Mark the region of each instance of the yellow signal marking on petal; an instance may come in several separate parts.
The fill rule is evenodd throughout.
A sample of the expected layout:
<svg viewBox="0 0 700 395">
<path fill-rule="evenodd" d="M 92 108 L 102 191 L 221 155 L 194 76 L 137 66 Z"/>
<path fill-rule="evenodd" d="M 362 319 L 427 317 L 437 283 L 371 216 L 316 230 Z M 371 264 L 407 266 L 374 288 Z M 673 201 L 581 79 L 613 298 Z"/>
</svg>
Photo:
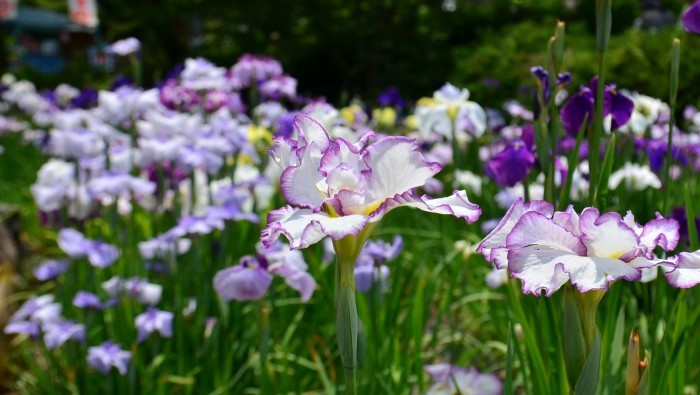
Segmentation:
<svg viewBox="0 0 700 395">
<path fill-rule="evenodd" d="M 428 97 L 424 97 L 420 99 L 419 99 L 416 104 L 418 106 L 433 107 L 437 105 L 437 101 L 433 98 Z"/>
<path fill-rule="evenodd" d="M 265 128 L 258 126 L 254 125 L 250 125 L 247 131 L 247 138 L 250 142 L 254 144 L 261 141 L 264 141 L 268 143 L 272 143 L 272 133 Z"/>
<path fill-rule="evenodd" d="M 380 207 L 383 202 L 383 200 L 377 200 L 365 206 L 365 210 L 364 213 L 365 215 L 369 215 L 375 211 Z"/>
</svg>

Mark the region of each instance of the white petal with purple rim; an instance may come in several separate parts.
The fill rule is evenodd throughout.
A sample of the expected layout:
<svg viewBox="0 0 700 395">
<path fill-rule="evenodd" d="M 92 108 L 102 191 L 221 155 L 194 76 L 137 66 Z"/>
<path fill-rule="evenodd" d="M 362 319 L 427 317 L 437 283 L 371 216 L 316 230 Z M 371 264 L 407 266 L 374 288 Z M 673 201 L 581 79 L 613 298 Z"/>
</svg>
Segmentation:
<svg viewBox="0 0 700 395">
<path fill-rule="evenodd" d="M 693 252 L 682 252 L 676 256 L 668 260 L 669 263 L 675 263 L 675 269 L 665 272 L 665 276 L 669 284 L 677 288 L 690 288 L 700 284 L 700 250 Z"/>
<path fill-rule="evenodd" d="M 424 185 L 427 180 L 443 168 L 437 163 L 425 161 L 414 140 L 403 137 L 388 137 L 380 140 L 367 148 L 364 158 L 366 165 L 372 172 L 367 192 L 374 200 L 382 200 L 407 191 L 413 188 Z"/>
<path fill-rule="evenodd" d="M 440 214 L 452 215 L 459 218 L 464 218 L 468 223 L 472 223 L 478 219 L 481 214 L 481 210 L 478 205 L 469 202 L 465 191 L 454 191 L 452 195 L 446 197 L 433 199 L 426 195 L 419 197 L 413 191 L 409 191 L 402 194 L 398 194 L 385 202 L 372 214 L 371 222 L 376 222 L 387 212 L 395 208 L 404 206 L 416 208 L 425 211 Z"/>
<path fill-rule="evenodd" d="M 336 241 L 348 235 L 358 235 L 368 222 L 369 217 L 361 215 L 350 215 L 339 217 L 331 217 L 321 212 L 315 213 L 309 209 L 296 209 L 286 206 L 280 209 L 271 211 L 268 216 L 268 227 L 261 232 L 261 240 L 265 246 L 269 246 L 278 238 L 280 234 L 284 234 L 289 240 L 291 248 L 304 248 L 319 241 L 328 235 Z"/>
</svg>

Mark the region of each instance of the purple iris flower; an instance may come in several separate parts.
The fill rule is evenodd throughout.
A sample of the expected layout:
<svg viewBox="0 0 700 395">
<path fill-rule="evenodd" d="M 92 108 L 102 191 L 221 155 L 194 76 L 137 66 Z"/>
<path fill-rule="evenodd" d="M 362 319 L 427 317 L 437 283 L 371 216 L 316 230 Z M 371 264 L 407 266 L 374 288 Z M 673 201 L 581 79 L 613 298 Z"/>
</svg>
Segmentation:
<svg viewBox="0 0 700 395">
<path fill-rule="evenodd" d="M 687 214 L 684 206 L 675 207 L 672 211 L 671 218 L 675 219 L 679 224 L 679 232 L 681 240 L 689 241 L 689 235 L 687 221 Z M 700 216 L 696 216 L 695 219 L 696 228 L 700 230 Z M 700 241 L 700 236 L 698 238 Z"/>
<path fill-rule="evenodd" d="M 299 113 L 295 112 L 290 112 L 280 117 L 277 121 L 277 125 L 278 127 L 275 133 L 276 136 L 281 136 L 286 138 L 290 138 L 293 133 L 293 128 L 292 124 L 297 114 Z"/>
<path fill-rule="evenodd" d="M 400 236 L 396 236 L 391 244 L 383 241 L 368 241 L 357 258 L 354 273 L 356 288 L 359 292 L 367 292 L 376 284 L 381 284 L 381 290 L 386 289 L 386 283 L 390 273 L 390 269 L 384 263 L 397 257 L 403 248 L 403 240 Z"/>
<path fill-rule="evenodd" d="M 133 80 L 129 77 L 124 75 L 119 74 L 121 75 L 116 76 L 110 87 L 110 91 L 115 91 L 120 88 L 126 86 L 131 88 L 134 84 Z"/>
<path fill-rule="evenodd" d="M 92 88 L 85 88 L 80 91 L 80 94 L 71 100 L 71 104 L 75 107 L 85 109 L 91 108 L 96 106 L 98 102 L 98 97 L 99 95 L 97 90 Z"/>
<path fill-rule="evenodd" d="M 64 260 L 48 260 L 35 269 L 33 273 L 36 278 L 40 281 L 45 281 L 54 279 L 58 277 L 65 272 L 68 268 L 68 262 Z"/>
<path fill-rule="evenodd" d="M 528 145 L 525 140 L 520 139 L 512 142 L 502 151 L 490 159 L 483 170 L 501 186 L 513 186 L 520 182 L 529 174 L 536 159 L 532 151 L 532 145 Z"/>
<path fill-rule="evenodd" d="M 137 340 L 139 343 L 146 339 L 152 332 L 158 332 L 162 337 L 167 338 L 172 337 L 173 332 L 172 327 L 173 317 L 174 317 L 173 313 L 156 309 L 150 306 L 147 311 L 137 316 L 135 320 L 135 324 L 138 332 Z"/>
<path fill-rule="evenodd" d="M 85 325 L 81 324 L 77 324 L 73 321 L 61 321 L 63 322 L 54 323 L 44 326 L 44 341 L 48 349 L 51 350 L 59 347 L 69 340 L 81 342 L 85 341 Z"/>
<path fill-rule="evenodd" d="M 548 76 L 548 72 L 541 66 L 535 66 L 530 69 L 531 75 L 535 77 L 539 82 L 540 87 L 542 90 L 545 103 L 549 102 L 551 93 L 550 90 Z M 557 88 L 563 87 L 567 85 L 572 82 L 572 78 L 571 74 L 567 72 L 568 73 L 559 73 L 557 76 Z"/>
<path fill-rule="evenodd" d="M 684 11 L 681 18 L 681 22 L 684 29 L 689 32 L 696 34 L 700 34 L 700 0 L 694 2 L 689 8 Z"/>
<path fill-rule="evenodd" d="M 86 257 L 92 266 L 102 268 L 106 268 L 116 261 L 119 256 L 119 252 L 114 246 L 98 241 L 96 241 L 85 238 L 83 234 L 73 229 L 62 229 L 59 233 L 58 244 L 60 248 L 72 258 L 79 258 Z"/>
<path fill-rule="evenodd" d="M 666 158 L 668 146 L 667 142 L 660 140 L 650 140 L 646 142 L 646 150 L 651 169 L 655 172 L 659 172 L 662 168 Z M 679 147 L 673 145 L 671 154 L 673 160 L 684 166 L 688 165 L 689 161 L 688 157 L 685 155 Z"/>
<path fill-rule="evenodd" d="M 591 81 L 588 87 L 582 85 L 579 92 L 573 95 L 566 103 L 560 111 L 560 115 L 562 122 L 564 128 L 570 136 L 576 136 L 582 126 L 585 117 L 589 126 L 594 117 L 596 91 L 597 89 L 598 77 L 594 77 Z M 634 107 L 634 102 L 626 96 L 616 91 L 616 85 L 609 85 L 605 87 L 603 109 L 603 117 L 610 115 L 612 119 L 611 126 L 611 130 L 615 130 L 627 123 L 631 117 Z"/>
<path fill-rule="evenodd" d="M 394 87 L 390 87 L 380 94 L 378 98 L 378 104 L 383 107 L 390 106 L 395 107 L 399 109 L 405 109 L 406 105 L 404 100 L 401 96 L 398 88 Z"/>
<path fill-rule="evenodd" d="M 120 345 L 108 340 L 98 346 L 90 347 L 88 351 L 87 361 L 90 366 L 105 374 L 113 367 L 117 369 L 121 375 L 126 375 L 131 356 L 131 352 L 123 350 Z"/>
</svg>

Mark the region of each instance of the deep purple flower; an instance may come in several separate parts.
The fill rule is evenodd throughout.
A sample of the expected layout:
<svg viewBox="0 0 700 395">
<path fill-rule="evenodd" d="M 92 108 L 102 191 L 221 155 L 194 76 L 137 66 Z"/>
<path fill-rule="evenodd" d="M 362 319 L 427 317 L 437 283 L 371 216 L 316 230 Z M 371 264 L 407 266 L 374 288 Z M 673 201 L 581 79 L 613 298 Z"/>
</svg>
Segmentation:
<svg viewBox="0 0 700 395">
<path fill-rule="evenodd" d="M 64 260 L 48 260 L 35 269 L 33 273 L 36 278 L 40 281 L 44 281 L 51 280 L 56 278 L 65 272 L 68 268 L 68 262 Z"/>
<path fill-rule="evenodd" d="M 156 309 L 150 306 L 147 311 L 137 316 L 135 320 L 135 324 L 138 332 L 137 341 L 141 342 L 147 338 L 152 332 L 158 332 L 162 337 L 167 338 L 172 337 L 173 331 L 172 329 L 173 313 Z"/>
<path fill-rule="evenodd" d="M 293 128 L 293 124 L 295 117 L 299 114 L 296 112 L 290 112 L 280 117 L 277 121 L 277 125 L 278 127 L 275 133 L 276 136 L 282 136 L 280 137 L 290 138 L 292 135 L 294 130 Z"/>
<path fill-rule="evenodd" d="M 406 104 L 399 92 L 398 88 L 394 87 L 390 87 L 380 94 L 378 98 L 378 104 L 383 107 L 389 106 L 394 107 L 400 109 L 405 109 Z"/>
<path fill-rule="evenodd" d="M 685 30 L 691 33 L 700 34 L 700 1 L 695 1 L 695 3 L 693 4 L 683 12 L 681 19 L 682 25 Z"/>
<path fill-rule="evenodd" d="M 675 219 L 679 224 L 679 232 L 681 240 L 689 241 L 689 236 L 687 220 L 687 214 L 684 206 L 675 207 L 672 211 L 671 218 Z M 696 229 L 700 229 L 700 216 L 696 216 L 695 219 Z M 697 239 L 700 240 L 700 234 Z"/>
<path fill-rule="evenodd" d="M 124 86 L 131 87 L 134 85 L 133 80 L 129 77 L 121 74 L 116 76 L 111 85 L 110 88 L 111 91 L 115 91 L 119 88 L 124 87 Z"/>
<path fill-rule="evenodd" d="M 667 156 L 667 147 L 668 145 L 666 141 L 658 140 L 648 140 L 646 143 L 646 151 L 649 161 L 651 169 L 655 172 L 659 172 L 662 168 Z M 679 147 L 673 145 L 671 154 L 673 160 L 684 166 L 688 165 L 689 161 L 688 157 L 683 152 Z"/>
<path fill-rule="evenodd" d="M 94 107 L 97 105 L 99 95 L 97 90 L 92 88 L 85 88 L 80 91 L 80 94 L 71 100 L 71 103 L 74 107 L 79 108 L 86 109 Z"/>
<path fill-rule="evenodd" d="M 581 86 L 580 91 L 572 96 L 561 109 L 560 114 L 563 126 L 569 135 L 575 137 L 581 129 L 585 117 L 587 120 L 587 125 L 590 125 L 594 117 L 596 92 L 597 88 L 598 78 L 594 77 L 591 81 L 589 87 Z M 610 85 L 605 87 L 603 109 L 603 117 L 611 115 L 611 130 L 615 130 L 627 123 L 631 117 L 634 107 L 634 102 L 626 96 L 616 91 L 615 85 Z"/>
<path fill-rule="evenodd" d="M 63 322 L 54 323 L 44 326 L 44 341 L 48 349 L 54 349 L 60 346 L 69 340 L 81 342 L 85 341 L 85 325 L 81 324 L 77 324 L 73 321 L 61 321 Z"/>
<path fill-rule="evenodd" d="M 98 346 L 90 347 L 88 351 L 87 361 L 90 366 L 105 374 L 113 367 L 117 369 L 121 375 L 126 375 L 131 356 L 131 352 L 122 350 L 119 344 L 116 344 L 109 340 Z"/>
<path fill-rule="evenodd" d="M 550 90 L 548 77 L 548 73 L 543 67 L 539 66 L 535 66 L 530 69 L 531 75 L 537 79 L 541 90 L 542 90 L 543 96 L 545 103 L 549 102 L 551 94 Z M 568 73 L 559 73 L 557 76 L 557 89 L 565 86 L 572 82 L 572 78 L 571 74 L 567 72 Z"/>
<path fill-rule="evenodd" d="M 516 140 L 508 145 L 503 151 L 491 158 L 484 168 L 485 173 L 497 182 L 500 186 L 513 186 L 520 182 L 529 174 L 536 159 L 530 147 L 522 140 Z"/>
</svg>

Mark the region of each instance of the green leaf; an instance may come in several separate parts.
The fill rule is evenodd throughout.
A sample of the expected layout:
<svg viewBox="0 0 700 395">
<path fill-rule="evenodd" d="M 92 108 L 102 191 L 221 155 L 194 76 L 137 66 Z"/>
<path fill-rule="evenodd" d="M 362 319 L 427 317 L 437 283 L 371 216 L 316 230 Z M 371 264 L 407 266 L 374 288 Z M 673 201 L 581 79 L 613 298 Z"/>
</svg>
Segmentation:
<svg viewBox="0 0 700 395">
<path fill-rule="evenodd" d="M 685 191 L 685 205 L 687 221 L 688 233 L 691 250 L 697 250 L 700 248 L 698 240 L 698 236 L 697 229 L 695 221 L 696 212 L 695 212 L 692 193 L 690 185 L 687 185 Z"/>
<path fill-rule="evenodd" d="M 577 395 L 594 395 L 597 389 L 600 376 L 601 344 L 601 337 L 600 332 L 596 326 L 596 328 L 593 342 L 580 375 L 577 380 L 574 393 Z"/>
<path fill-rule="evenodd" d="M 602 210 L 606 209 L 607 200 L 607 196 L 609 188 L 609 180 L 613 165 L 614 157 L 616 134 L 613 133 L 609 142 L 602 166 L 596 197 L 594 203 L 598 202 L 598 207 Z"/>
<path fill-rule="evenodd" d="M 513 325 L 510 321 L 509 326 L 507 342 L 506 361 L 506 374 L 504 382 L 504 394 L 513 394 L 513 373 L 514 351 L 515 344 L 514 343 Z"/>
</svg>

